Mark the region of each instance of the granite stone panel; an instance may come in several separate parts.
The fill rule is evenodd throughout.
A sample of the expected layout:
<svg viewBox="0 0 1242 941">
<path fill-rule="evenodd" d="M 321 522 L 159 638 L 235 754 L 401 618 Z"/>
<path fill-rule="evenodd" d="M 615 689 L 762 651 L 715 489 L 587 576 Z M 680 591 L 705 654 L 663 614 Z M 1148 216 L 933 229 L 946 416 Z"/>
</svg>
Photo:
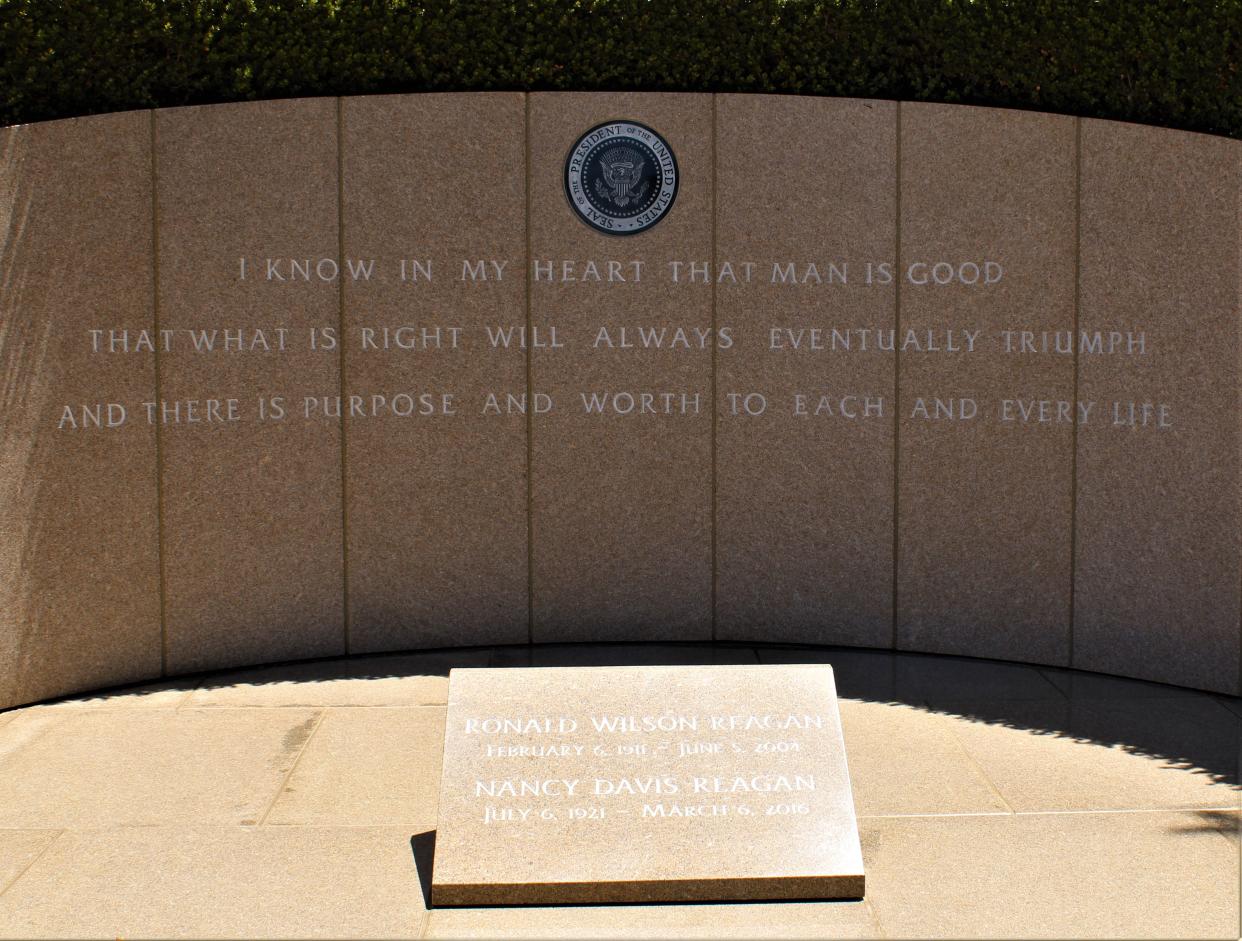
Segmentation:
<svg viewBox="0 0 1242 941">
<path fill-rule="evenodd" d="M 68 692 L 217 667 L 406 648 L 539 642 L 746 640 L 887 647 L 1069 666 L 1237 694 L 1242 691 L 1242 153 L 1237 141 L 1143 126 L 962 106 L 776 96 L 619 93 L 471 93 L 274 101 L 115 115 L 0 129 L 0 346 L 5 378 L 0 428 L 0 708 Z M 625 119 L 653 127 L 677 153 L 680 187 L 668 216 L 641 235 L 605 235 L 580 221 L 565 193 L 566 156 L 584 131 Z"/>
<path fill-rule="evenodd" d="M 898 451 L 897 646 L 907 649 L 1063 665 L 1069 658 L 1072 460 L 1075 421 L 1074 358 L 1068 343 L 1074 327 L 1075 133 L 1073 118 L 950 105 L 902 104 L 900 309 L 895 340 L 900 376 Z"/>
<path fill-rule="evenodd" d="M 379 96 L 343 99 L 343 196 L 344 252 L 361 274 L 345 279 L 345 389 L 355 407 L 345 414 L 350 650 L 354 652 L 418 647 L 526 642 L 528 635 L 526 435 L 525 272 L 525 103 L 519 93 Z M 376 395 L 387 404 L 373 410 Z"/>
<path fill-rule="evenodd" d="M 693 278 L 689 264 L 711 264 L 712 102 L 710 96 L 622 93 L 604 95 L 548 93 L 529 96 L 530 260 L 549 276 L 531 279 L 532 342 L 530 379 L 535 393 L 550 396 L 550 409 L 533 416 L 531 441 L 533 634 L 535 641 L 705 639 L 711 636 L 711 543 L 712 325 L 710 284 Z M 628 236 L 602 235 L 578 219 L 569 206 L 563 183 L 566 156 L 581 135 L 604 121 L 628 119 L 644 123 L 666 137 L 679 163 L 680 189 L 666 218 L 645 232 Z M 660 348 L 642 345 L 641 330 L 666 337 Z M 643 394 L 651 394 L 654 412 L 642 413 Z M 673 344 L 679 329 L 688 342 Z M 601 280 L 591 279 L 589 261 Z M 588 412 L 587 402 L 603 410 Z"/>
<path fill-rule="evenodd" d="M 1077 458 L 1076 576 L 1073 666 L 1234 693 L 1239 691 L 1239 572 L 1242 565 L 1242 521 L 1239 510 L 1239 189 L 1242 175 L 1237 141 L 1090 119 L 1082 124 L 1082 249 L 1081 330 L 1104 350 L 1079 353 L 1079 396 L 1095 403 L 1092 421 L 1080 428 Z"/>
<path fill-rule="evenodd" d="M 161 673 L 161 653 L 155 429 L 143 417 L 142 403 L 154 397 L 154 355 L 132 350 L 142 331 L 152 331 L 150 116 L 145 113 L 128 113 L 0 129 L 0 362 L 4 376 L 0 418 L 0 709 L 61 693 L 138 680 Z"/>
<path fill-rule="evenodd" d="M 330 407 L 340 393 L 339 350 L 326 342 L 324 330 L 339 327 L 337 102 L 332 98 L 175 109 L 156 112 L 160 324 L 170 340 L 161 362 L 163 492 L 168 663 L 170 672 L 342 653 L 344 641 L 340 420 Z"/>
<path fill-rule="evenodd" d="M 895 288 L 879 267 L 891 264 L 895 242 L 896 104 L 891 102 L 725 94 L 717 97 L 716 319 L 733 343 L 717 352 L 716 537 L 718 638 L 889 646 L 892 638 L 894 356 L 879 347 L 880 333 L 894 329 Z"/>
</svg>

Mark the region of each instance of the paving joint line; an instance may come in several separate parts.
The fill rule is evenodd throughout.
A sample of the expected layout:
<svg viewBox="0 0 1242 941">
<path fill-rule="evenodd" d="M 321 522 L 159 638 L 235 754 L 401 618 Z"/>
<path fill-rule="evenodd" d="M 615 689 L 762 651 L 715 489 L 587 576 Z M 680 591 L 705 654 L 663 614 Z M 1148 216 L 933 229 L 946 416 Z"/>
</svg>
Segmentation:
<svg viewBox="0 0 1242 941">
<path fill-rule="evenodd" d="M 856 819 L 863 820 L 911 819 L 927 819 L 943 817 L 948 818 L 975 817 L 1009 817 L 1016 816 L 1016 813 L 1001 811 L 960 811 L 956 812 L 897 813 L 889 814 L 859 814 Z"/>
<path fill-rule="evenodd" d="M 7 750 L 0 748 L 0 764 L 4 763 L 9 757 L 18 751 L 24 750 L 40 740 L 53 728 L 66 721 L 66 717 L 72 713 L 68 710 L 48 710 L 49 721 L 36 728 L 28 739 L 14 748 Z M 4 726 L 9 729 L 16 722 L 16 717 Z"/>
<path fill-rule="evenodd" d="M 205 704 L 189 708 L 196 710 L 225 712 L 226 711 L 241 711 L 265 709 L 270 710 L 290 710 L 323 711 L 331 709 L 424 709 L 428 708 L 443 709 L 447 708 L 447 701 L 426 703 L 371 703 L 349 704 L 336 703 L 272 705 L 258 704 L 251 705 L 243 704 Z"/>
<path fill-rule="evenodd" d="M 1010 814 L 1014 814 L 1015 810 L 1001 792 L 999 788 L 970 752 L 950 725 L 948 731 L 953 740 L 970 766 L 974 768 L 995 795 L 999 799 Z"/>
<path fill-rule="evenodd" d="M 878 937 L 883 938 L 888 938 L 889 936 L 883 927 L 883 923 L 877 908 L 872 900 L 865 896 L 862 900 L 865 908 L 871 917 L 871 920 L 876 930 Z"/>
<path fill-rule="evenodd" d="M 252 824 L 214 822 L 196 823 L 155 823 L 126 822 L 106 825 L 88 825 L 62 828 L 67 832 L 72 831 L 78 833 L 108 833 L 122 830 L 163 831 L 173 832 L 254 830 L 257 826 Z M 292 830 L 297 829 L 328 830 L 375 830 L 396 833 L 408 833 L 414 825 L 407 823 L 375 824 L 335 823 L 296 823 L 267 825 L 264 829 Z M 32 828 L 13 827 L 7 828 L 0 827 L 0 831 L 7 829 L 31 832 Z M 57 828 L 42 828 L 49 831 Z"/>
<path fill-rule="evenodd" d="M 1208 696 L 1220 709 L 1224 710 L 1226 714 L 1236 722 L 1242 721 L 1242 715 L 1236 712 L 1228 705 L 1216 696 Z M 1180 701 L 1180 697 L 1169 697 L 1176 698 Z M 1137 699 L 1141 697 L 1131 697 Z M 1162 699 L 1166 697 L 1158 697 Z"/>
<path fill-rule="evenodd" d="M 313 739 L 316 735 L 330 707 L 326 707 L 321 709 L 316 718 L 313 726 L 306 739 L 302 744 L 288 771 L 282 780 L 272 800 L 264 813 L 253 827 L 257 828 L 264 827 L 269 816 L 283 794 L 298 766 L 302 757 Z"/>
<path fill-rule="evenodd" d="M 1231 848 L 1235 847 L 1234 841 L 1230 838 L 1229 832 L 1224 829 L 1220 824 L 1214 824 L 1214 830 Z M 1236 847 L 1239 855 L 1240 862 L 1242 862 L 1242 833 L 1239 833 L 1239 843 Z M 1239 872 L 1239 879 L 1240 887 L 1242 887 L 1242 872 Z M 1242 918 L 1242 913 L 1239 917 Z"/>
<path fill-rule="evenodd" d="M 1048 669 L 1057 669 L 1054 667 L 1047 667 L 1031 664 L 1029 666 L 1036 672 L 1045 683 L 1055 691 L 1058 697 L 1067 701 L 1070 699 L 1069 694 L 1062 690 L 1060 686 L 1052 680 L 1050 676 L 1045 671 Z"/>
<path fill-rule="evenodd" d="M 1015 816 L 1093 815 L 1148 814 L 1174 813 L 1178 814 L 1204 812 L 1230 812 L 1237 811 L 1238 807 L 1200 806 L 1183 806 L 1174 807 L 1114 808 L 1099 808 L 1052 810 L 1024 811 L 1015 812 Z"/>
<path fill-rule="evenodd" d="M 873 814 L 859 814 L 857 820 L 920 819 L 976 817 L 1004 817 L 1092 815 L 1125 815 L 1179 814 L 1199 812 L 1238 812 L 1238 807 L 1183 807 L 1162 808 L 1103 808 L 1023 811 L 981 811 Z M 1219 825 L 1213 824 L 1213 829 L 1220 831 Z"/>
<path fill-rule="evenodd" d="M 201 687 L 203 680 L 196 681 L 185 690 L 185 694 L 179 699 L 173 711 L 179 713 L 182 709 L 188 705 L 190 700 L 193 696 Z"/>
<path fill-rule="evenodd" d="M 0 896 L 2 896 L 39 862 L 67 831 L 67 828 L 58 828 L 54 836 L 20 872 L 0 888 Z"/>
</svg>

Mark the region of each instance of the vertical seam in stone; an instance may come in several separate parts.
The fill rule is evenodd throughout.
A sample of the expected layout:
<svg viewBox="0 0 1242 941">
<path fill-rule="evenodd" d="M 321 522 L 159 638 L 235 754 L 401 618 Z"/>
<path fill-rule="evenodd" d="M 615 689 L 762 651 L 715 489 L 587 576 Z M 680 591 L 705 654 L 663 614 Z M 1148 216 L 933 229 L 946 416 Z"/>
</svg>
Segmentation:
<svg viewBox="0 0 1242 941">
<path fill-rule="evenodd" d="M 899 607 L 899 524 L 900 412 L 900 344 L 897 339 L 900 331 L 901 319 L 902 183 L 902 125 L 901 102 L 897 100 L 895 116 L 896 128 L 895 153 L 895 231 L 894 282 L 895 286 L 894 309 L 894 344 L 893 457 L 893 494 L 892 507 L 893 519 L 892 556 L 892 625 L 891 648 L 898 649 Z"/>
<path fill-rule="evenodd" d="M 343 406 L 347 402 L 345 297 L 344 218 L 344 187 L 343 98 L 338 96 L 336 101 L 337 189 L 338 309 L 338 366 L 340 400 Z M 351 653 L 350 627 L 347 474 L 347 407 L 339 409 L 341 514 L 341 522 L 343 647 L 346 655 Z"/>
<path fill-rule="evenodd" d="M 1242 318 L 1242 187 L 1240 185 L 1237 196 L 1235 237 L 1237 248 L 1237 257 L 1236 262 L 1238 315 Z M 1242 695 L 1242 607 L 1239 609 L 1239 646 L 1238 677 L 1234 691 L 1235 695 Z M 1242 336 L 1234 336 L 1239 342 L 1238 372 L 1234 375 L 1237 386 L 1238 406 L 1242 405 Z M 1238 511 L 1242 512 L 1242 427 L 1239 427 L 1238 454 L 1240 478 L 1238 484 Z M 1238 172 L 1235 176 L 1235 181 L 1242 180 L 1242 146 L 1235 145 L 1237 153 Z M 1242 601 L 1242 565 L 1239 565 L 1239 597 Z M 1240 935 L 1242 935 L 1242 911 L 1239 915 Z M 1240 874 L 1240 885 L 1242 885 L 1242 874 Z M 1238 414 L 1242 415 L 1242 406 Z"/>
<path fill-rule="evenodd" d="M 524 282 L 525 288 L 525 341 L 524 345 L 526 401 L 525 440 L 526 512 L 527 608 L 528 644 L 534 644 L 534 622 L 533 511 L 533 411 L 534 407 L 531 345 L 533 326 L 532 304 L 531 209 L 531 172 L 530 93 L 523 93 L 524 105 L 524 214 L 525 262 Z"/>
<path fill-rule="evenodd" d="M 151 291 L 152 295 L 152 322 L 156 340 L 153 353 L 154 391 L 157 408 L 162 400 L 161 324 L 159 294 L 159 220 L 156 110 L 151 109 L 149 130 L 152 237 Z M 154 423 L 154 434 L 156 469 L 157 557 L 159 603 L 161 676 L 166 676 L 168 667 L 168 644 L 166 590 L 165 530 L 164 514 L 162 420 Z"/>
<path fill-rule="evenodd" d="M 717 215 L 717 95 L 712 93 L 711 133 L 711 262 L 710 281 L 711 321 L 713 341 L 711 347 L 711 413 L 712 421 L 710 435 L 711 467 L 711 507 L 710 540 L 711 578 L 710 590 L 711 612 L 711 636 L 714 643 L 717 639 L 718 628 L 717 621 L 718 579 L 717 548 L 718 483 L 717 474 L 717 427 L 719 419 L 717 401 L 718 339 L 717 332 L 717 289 L 716 284 L 718 219 Z"/>
<path fill-rule="evenodd" d="M 1081 195 L 1082 191 L 1081 174 L 1081 144 L 1082 122 L 1077 116 L 1074 120 L 1074 280 L 1072 348 L 1073 376 L 1073 408 L 1074 420 L 1071 426 L 1070 552 L 1069 613 L 1067 647 L 1067 664 L 1072 666 L 1074 661 L 1077 555 L 1077 511 L 1079 363 L 1079 341 L 1081 293 Z"/>
</svg>

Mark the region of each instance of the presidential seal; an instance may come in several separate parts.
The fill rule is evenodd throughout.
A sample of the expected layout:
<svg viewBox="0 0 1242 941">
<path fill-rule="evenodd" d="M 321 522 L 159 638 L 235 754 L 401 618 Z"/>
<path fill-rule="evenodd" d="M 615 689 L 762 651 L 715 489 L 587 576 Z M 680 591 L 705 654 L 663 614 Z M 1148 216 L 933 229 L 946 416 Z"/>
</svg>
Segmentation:
<svg viewBox="0 0 1242 941">
<path fill-rule="evenodd" d="M 633 235 L 648 230 L 668 214 L 675 200 L 678 187 L 678 166 L 674 155 L 666 140 L 653 129 L 635 121 L 619 120 L 597 125 L 581 135 L 570 151 L 565 164 L 565 189 L 570 205 L 584 222 L 598 231 L 616 235 Z"/>
</svg>

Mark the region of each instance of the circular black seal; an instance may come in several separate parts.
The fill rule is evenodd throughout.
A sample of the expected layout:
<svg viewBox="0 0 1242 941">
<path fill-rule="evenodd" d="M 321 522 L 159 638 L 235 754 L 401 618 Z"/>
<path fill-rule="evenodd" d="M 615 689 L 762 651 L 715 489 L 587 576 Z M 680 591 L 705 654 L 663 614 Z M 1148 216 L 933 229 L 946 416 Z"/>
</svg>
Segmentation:
<svg viewBox="0 0 1242 941">
<path fill-rule="evenodd" d="M 636 121 L 618 120 L 597 125 L 581 135 L 567 156 L 564 179 L 567 198 L 577 214 L 586 224 L 599 231 L 616 235 L 632 235 L 648 230 L 666 216 L 675 201 L 678 187 L 678 165 L 672 150 L 665 139 L 653 129 Z"/>
</svg>

